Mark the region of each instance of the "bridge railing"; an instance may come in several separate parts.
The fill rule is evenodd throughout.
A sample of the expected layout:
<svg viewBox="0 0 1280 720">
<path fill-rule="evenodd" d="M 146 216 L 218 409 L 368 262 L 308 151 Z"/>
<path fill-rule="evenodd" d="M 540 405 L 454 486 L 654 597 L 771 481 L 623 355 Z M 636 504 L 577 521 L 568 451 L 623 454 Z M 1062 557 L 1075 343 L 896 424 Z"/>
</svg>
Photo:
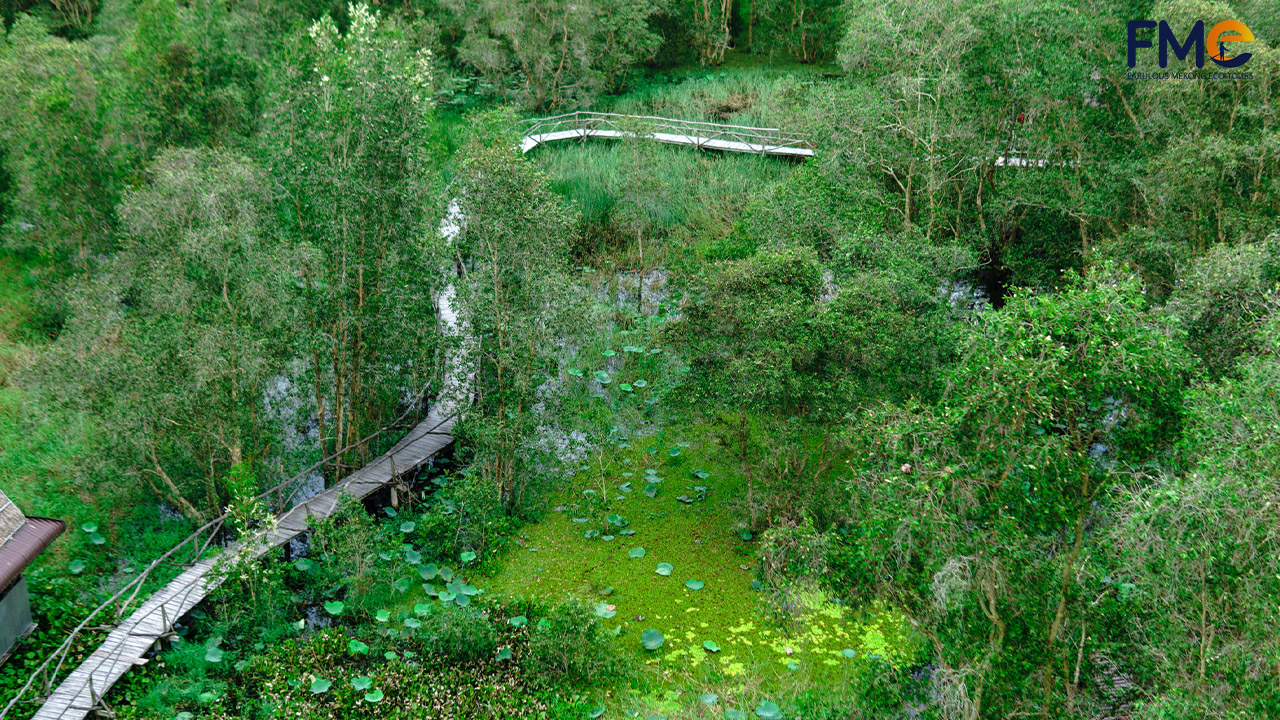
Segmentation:
<svg viewBox="0 0 1280 720">
<path fill-rule="evenodd" d="M 216 542 L 230 517 L 230 512 L 225 512 L 198 528 L 182 541 L 154 560 L 140 573 L 100 604 L 73 629 L 62 642 L 30 675 L 25 683 L 0 711 L 0 720 L 4 719 L 31 692 L 46 697 L 56 684 L 65 662 L 77 653 L 76 641 L 91 632 L 114 629 L 133 608 L 156 570 L 164 566 L 189 567 L 211 556 L 207 553 Z M 325 464 L 352 450 L 362 447 L 397 426 L 416 410 L 416 401 L 390 424 L 336 451 L 256 496 L 255 501 L 269 500 L 274 496 L 283 505 L 294 508 L 293 501 L 305 478 Z M 164 618 L 167 627 L 180 618 Z"/>
<path fill-rule="evenodd" d="M 608 131 L 620 137 L 632 136 L 638 131 L 652 136 L 663 135 L 681 136 L 689 139 L 689 144 L 702 146 L 712 141 L 726 141 L 744 144 L 759 152 L 782 148 L 811 149 L 815 146 L 805 135 L 776 128 L 752 127 L 647 116 L 585 111 L 578 111 L 555 116 L 525 120 L 523 131 L 526 139 L 566 131 Z"/>
</svg>

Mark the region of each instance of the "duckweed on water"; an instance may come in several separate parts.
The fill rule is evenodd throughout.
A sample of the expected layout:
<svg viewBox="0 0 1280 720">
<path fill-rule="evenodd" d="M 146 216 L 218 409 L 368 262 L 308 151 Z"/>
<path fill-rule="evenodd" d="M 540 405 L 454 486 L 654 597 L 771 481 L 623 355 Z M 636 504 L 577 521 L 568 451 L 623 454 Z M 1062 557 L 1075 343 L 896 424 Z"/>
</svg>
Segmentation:
<svg viewBox="0 0 1280 720">
<path fill-rule="evenodd" d="M 570 595 L 598 604 L 606 594 L 613 618 L 606 621 L 624 648 L 643 662 L 659 666 L 668 686 L 707 664 L 714 664 L 722 676 L 744 680 L 755 675 L 766 685 L 786 674 L 804 673 L 812 680 L 840 680 L 849 664 L 877 654 L 889 661 L 905 659 L 910 646 L 901 617 L 883 607 L 859 617 L 817 592 L 802 593 L 799 620 L 786 629 L 768 619 L 753 588 L 754 546 L 741 536 L 728 502 L 742 483 L 706 458 L 699 458 L 696 482 L 705 487 L 707 501 L 688 505 L 664 493 L 652 498 L 625 494 L 614 495 L 597 513 L 615 518 L 625 515 L 642 546 L 631 548 L 584 537 L 574 520 L 588 514 L 580 491 L 595 479 L 575 476 L 564 490 L 562 511 L 552 512 L 530 528 L 504 561 L 502 571 L 487 583 L 491 592 L 558 600 Z M 633 449 L 632 463 L 618 462 L 618 467 L 651 465 L 658 460 Z M 674 467 L 646 473 L 666 475 L 670 486 L 688 472 Z M 701 454 L 694 445 L 673 463 Z M 647 648 L 655 637 L 663 637 L 661 647 Z M 658 568 L 637 558 L 659 558 Z M 841 653 L 848 649 L 857 650 L 854 659 Z M 687 582 L 671 576 L 675 568 Z"/>
</svg>

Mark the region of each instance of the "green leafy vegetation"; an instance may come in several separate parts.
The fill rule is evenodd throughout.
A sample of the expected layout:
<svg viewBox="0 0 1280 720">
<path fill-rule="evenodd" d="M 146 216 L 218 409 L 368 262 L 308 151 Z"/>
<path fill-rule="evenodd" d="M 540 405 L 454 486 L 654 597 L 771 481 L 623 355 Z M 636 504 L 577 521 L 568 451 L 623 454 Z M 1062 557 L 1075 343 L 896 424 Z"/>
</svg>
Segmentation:
<svg viewBox="0 0 1280 720">
<path fill-rule="evenodd" d="M 26 514 L 61 518 L 68 530 L 25 571 L 36 629 L 0 668 L 0 707 L 91 612 L 205 521 L 226 519 L 206 548 L 219 586 L 105 696 L 118 718 L 805 718 L 1229 720 L 1280 716 L 1280 408 L 1280 146 L 1275 142 L 1280 26 L 1263 2 L 959 0 L 546 0 L 353 3 L 22 0 L 6 5 L 0 30 L 0 489 Z M 360 502 L 345 500 L 297 541 L 258 555 L 251 541 L 287 509 L 379 457 L 432 409 L 454 406 L 451 448 Z M 1176 36 L 1230 19 L 1249 26 L 1247 77 L 1147 80 L 1129 77 L 1129 20 L 1165 20 Z M 667 145 L 650 136 L 663 118 L 738 125 L 738 133 L 794 133 L 808 160 Z M 618 137 L 551 142 L 521 153 L 523 119 L 576 110 L 611 112 Z M 69 642 L 63 675 L 101 642 L 111 609 Z M 142 601 L 201 554 L 160 562 L 137 592 Z M 1141 29 L 1132 71 L 1158 70 L 1160 33 Z M 435 320 L 446 291 L 458 318 L 456 334 Z M 42 688 L 22 696 L 7 717 L 30 717 Z M 1195 70 L 1195 54 L 1171 55 L 1167 71 Z"/>
</svg>

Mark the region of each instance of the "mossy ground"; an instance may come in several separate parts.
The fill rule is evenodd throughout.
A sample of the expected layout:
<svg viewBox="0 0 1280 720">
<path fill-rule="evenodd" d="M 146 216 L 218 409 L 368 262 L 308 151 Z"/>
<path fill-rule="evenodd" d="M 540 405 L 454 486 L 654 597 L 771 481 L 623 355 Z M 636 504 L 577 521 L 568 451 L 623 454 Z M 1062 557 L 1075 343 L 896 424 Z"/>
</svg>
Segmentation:
<svg viewBox="0 0 1280 720">
<path fill-rule="evenodd" d="M 818 590 L 804 594 L 804 610 L 786 621 L 775 616 L 753 588 L 756 541 L 742 538 L 736 500 L 745 489 L 742 477 L 720 461 L 714 441 L 691 430 L 689 442 L 678 444 L 669 431 L 612 452 L 610 458 L 567 479 L 559 504 L 540 521 L 526 528 L 494 577 L 484 582 L 488 592 L 559 599 L 570 595 L 601 604 L 616 613 L 605 625 L 618 630 L 618 643 L 644 665 L 661 696 L 695 689 L 727 697 L 771 693 L 816 683 L 837 683 L 847 678 L 852 665 L 879 656 L 890 662 L 907 661 L 913 646 L 899 616 L 891 612 L 855 611 L 830 601 Z M 657 651 L 644 651 L 639 637 L 646 628 L 660 631 L 667 640 Z M 655 497 L 646 497 L 644 479 L 649 470 L 662 479 Z M 698 498 L 697 486 L 706 487 L 705 498 L 686 504 L 677 497 Z M 655 572 L 661 562 L 673 566 L 669 577 Z M 625 519 L 625 528 L 608 521 L 615 514 Z M 687 588 L 689 579 L 703 582 L 700 590 Z M 630 557 L 632 548 L 644 548 L 644 557 Z M 716 643 L 719 652 L 705 650 L 704 641 Z M 852 661 L 841 652 L 848 648 L 858 653 Z M 694 475 L 696 469 L 710 473 L 704 480 Z"/>
</svg>

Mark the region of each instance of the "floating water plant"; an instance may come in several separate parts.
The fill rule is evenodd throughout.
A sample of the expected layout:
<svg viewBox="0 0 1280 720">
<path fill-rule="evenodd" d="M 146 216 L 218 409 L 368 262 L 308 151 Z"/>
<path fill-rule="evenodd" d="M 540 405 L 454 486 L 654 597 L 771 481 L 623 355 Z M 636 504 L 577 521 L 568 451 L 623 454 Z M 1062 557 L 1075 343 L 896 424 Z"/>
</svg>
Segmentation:
<svg viewBox="0 0 1280 720">
<path fill-rule="evenodd" d="M 648 552 L 642 547 L 635 547 L 628 552 L 628 556 L 632 558 L 643 558 Z"/>
<path fill-rule="evenodd" d="M 651 651 L 655 650 L 663 645 L 665 641 L 665 637 L 662 633 L 655 629 L 646 629 L 641 636 L 641 644 L 647 650 Z"/>
<path fill-rule="evenodd" d="M 670 563 L 663 562 L 658 564 L 655 572 L 660 575 L 665 576 L 670 576 L 674 568 Z"/>
<path fill-rule="evenodd" d="M 345 608 L 345 603 L 339 600 L 324 603 L 324 609 L 331 615 L 336 616 L 341 615 Z"/>
<path fill-rule="evenodd" d="M 755 714 L 764 720 L 776 720 L 781 717 L 781 711 L 778 705 L 770 701 L 765 700 L 759 703 L 755 709 Z"/>
<path fill-rule="evenodd" d="M 702 589 L 706 586 L 704 582 L 696 579 L 691 579 L 685 582 L 685 587 L 693 591 L 697 591 Z"/>
</svg>

